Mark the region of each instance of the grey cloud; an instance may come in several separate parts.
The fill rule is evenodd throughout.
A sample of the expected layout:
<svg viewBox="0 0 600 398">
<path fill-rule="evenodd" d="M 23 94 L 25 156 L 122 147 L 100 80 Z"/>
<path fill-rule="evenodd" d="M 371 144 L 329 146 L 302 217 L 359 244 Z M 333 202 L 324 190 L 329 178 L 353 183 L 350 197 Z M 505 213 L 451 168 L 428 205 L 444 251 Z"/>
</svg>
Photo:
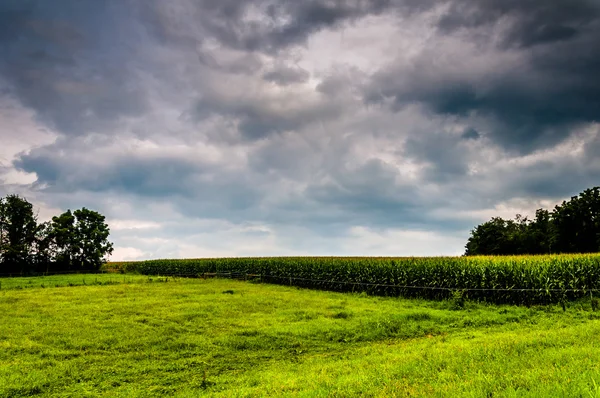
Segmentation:
<svg viewBox="0 0 600 398">
<path fill-rule="evenodd" d="M 106 156 L 106 150 L 96 153 L 94 148 L 98 142 L 89 144 L 82 141 L 61 142 L 23 154 L 15 164 L 20 170 L 37 174 L 38 180 L 34 188 L 39 194 L 62 197 L 62 207 L 79 205 L 83 193 L 104 197 L 119 197 L 132 198 L 138 203 L 167 201 L 180 213 L 191 218 L 226 219 L 235 223 L 255 221 L 276 225 L 291 225 L 310 229 L 316 234 L 331 236 L 342 234 L 350 227 L 359 225 L 381 228 L 425 229 L 432 223 L 436 223 L 436 229 L 457 230 L 466 228 L 464 221 L 440 220 L 430 214 L 430 210 L 440 205 L 439 198 L 424 195 L 420 187 L 423 181 L 401 183 L 397 181 L 398 171 L 377 158 L 351 167 L 344 166 L 349 161 L 356 162 L 341 142 L 324 153 L 317 153 L 311 157 L 311 146 L 281 137 L 281 141 L 275 140 L 258 151 L 250 153 L 250 165 L 242 172 L 227 171 L 222 165 L 209 165 L 200 160 L 192 162 L 175 156 L 128 152 Z M 106 159 L 100 163 L 93 161 L 101 157 Z M 289 141 L 287 147 L 282 149 L 282 144 Z M 78 154 L 89 153 L 85 158 Z"/>
<path fill-rule="evenodd" d="M 304 1 L 288 0 L 255 0 L 242 2 L 235 0 L 201 0 L 166 4 L 157 0 L 151 3 L 142 2 L 142 14 L 148 23 L 150 29 L 160 40 L 188 45 L 195 45 L 205 37 L 213 38 L 226 47 L 244 50 L 274 53 L 291 46 L 304 44 L 309 35 L 322 29 L 335 27 L 368 15 L 377 15 L 397 9 L 409 12 L 426 8 L 435 1 L 359 0 L 308 0 Z M 249 18 L 250 10 L 261 18 Z M 185 20 L 185 30 L 176 28 Z M 188 32 L 196 30 L 193 35 Z"/>
<path fill-rule="evenodd" d="M 553 158 L 517 163 L 522 154 L 552 146 L 571 134 L 572 128 L 598 119 L 600 82 L 595 76 L 600 67 L 597 14 L 590 2 L 576 1 L 571 12 L 563 1 L 549 4 L 533 1 L 325 1 L 153 1 L 133 1 L 65 2 L 61 9 L 46 1 L 4 2 L 12 11 L 0 14 L 0 79 L 23 105 L 36 111 L 39 120 L 58 129 L 63 136 L 54 144 L 22 153 L 14 164 L 18 170 L 35 173 L 39 180 L 29 189 L 59 207 L 95 206 L 115 216 L 150 219 L 155 215 L 136 208 L 168 202 L 182 219 L 223 219 L 234 224 L 255 221 L 279 228 L 304 230 L 316 237 L 342 238 L 351 226 L 431 230 L 455 235 L 474 226 L 464 213 L 493 207 L 498 203 L 515 197 L 560 198 L 597 184 L 600 174 L 598 139 L 585 143 L 583 155 L 562 160 Z M 437 5 L 447 6 L 420 55 L 408 66 L 405 57 L 371 75 L 345 64 L 328 70 L 315 90 L 306 83 L 310 73 L 291 65 L 298 61 L 294 46 L 303 46 L 311 35 L 323 29 L 341 28 L 367 15 L 406 16 L 431 9 Z M 117 147 L 112 140 L 133 131 L 151 146 L 160 141 L 160 151 L 148 153 Z M 180 156 L 180 148 L 197 144 L 213 159 Z M 416 165 L 416 176 L 407 177 L 389 158 L 395 156 L 398 163 Z M 185 229 L 167 225 L 163 234 L 193 234 L 195 224 Z M 120 201 L 132 202 L 136 212 L 112 210 Z M 458 39 L 445 48 L 436 34 Z M 471 173 L 471 165 L 485 164 L 483 174 Z M 489 55 L 489 62 L 482 67 L 478 52 Z M 90 140 L 92 131 L 104 134 L 104 140 Z M 498 161 L 504 154 L 516 161 L 514 165 Z M 228 135 L 228 140 L 213 139 L 212 133 Z M 368 106 L 373 103 L 391 104 L 391 108 Z M 290 248 L 297 235 L 289 231 Z M 178 253 L 172 242 L 168 253 Z M 485 158 L 488 150 L 497 157 Z"/>
<path fill-rule="evenodd" d="M 482 92 L 478 86 L 483 83 L 472 79 L 467 75 L 455 82 L 441 78 L 432 81 L 427 77 L 418 72 L 408 72 L 414 75 L 409 88 L 394 86 L 394 71 L 377 77 L 378 93 L 373 98 L 377 101 L 377 95 L 394 98 L 395 107 L 402 107 L 413 102 L 420 102 L 437 114 L 459 116 L 469 121 L 471 116 L 476 116 L 485 121 L 478 126 L 478 130 L 489 131 L 489 136 L 508 149 L 524 153 L 556 144 L 568 136 L 571 128 L 580 124 L 595 121 L 600 110 L 600 86 L 595 81 L 589 80 L 586 84 L 583 76 L 561 76 L 560 72 L 542 75 L 545 83 L 537 88 L 518 84 L 527 78 L 521 75 L 508 75 L 496 82 L 483 82 L 490 87 Z M 570 85 L 562 83 L 572 77 L 577 80 Z M 592 79 L 591 70 L 586 79 Z M 439 70 L 440 75 L 444 76 L 444 70 Z M 541 72 L 533 71 L 532 75 Z"/>
<path fill-rule="evenodd" d="M 309 34 L 324 27 L 334 26 L 338 23 L 371 14 L 380 14 L 390 7 L 392 2 L 389 0 L 383 0 L 361 1 L 362 0 L 326 2 L 318 0 L 299 2 L 291 0 L 283 2 L 281 5 L 270 8 L 271 14 L 275 19 L 282 18 L 292 17 L 289 22 L 273 32 L 271 38 L 272 43 L 278 46 L 304 41 Z"/>
<path fill-rule="evenodd" d="M 507 27 L 500 42 L 501 46 L 508 46 L 527 47 L 556 42 L 571 40 L 591 29 L 598 29 L 592 25 L 597 23 L 600 11 L 600 6 L 598 2 L 593 0 L 555 0 L 550 3 L 544 0 L 511 0 L 505 1 L 483 0 L 461 0 L 451 2 L 447 10 L 439 20 L 438 25 L 442 33 L 451 33 L 463 29 L 483 28 L 487 29 L 499 23 L 504 23 Z"/>
<path fill-rule="evenodd" d="M 467 140 L 476 140 L 480 138 L 481 137 L 480 133 L 476 130 L 472 128 L 466 128 L 461 135 L 461 138 Z"/>
<path fill-rule="evenodd" d="M 237 124 L 237 129 L 241 132 L 243 140 L 257 140 L 262 139 L 272 134 L 298 130 L 318 122 L 322 122 L 337 117 L 343 113 L 343 104 L 331 101 L 327 102 L 314 98 L 307 103 L 293 100 L 294 93 L 290 92 L 276 97 L 271 97 L 260 91 L 254 94 L 250 93 L 245 93 L 233 98 L 224 98 L 213 93 L 208 93 L 198 100 L 190 114 L 200 122 L 216 115 L 228 118 Z"/>
<path fill-rule="evenodd" d="M 115 153 L 107 157 L 106 150 L 95 152 L 95 143 L 87 143 L 81 140 L 71 141 L 59 140 L 55 144 L 35 149 L 21 156 L 13 164 L 18 170 L 37 174 L 37 181 L 32 188 L 49 196 L 56 195 L 89 193 L 114 195 L 133 196 L 140 199 L 159 201 L 168 200 L 185 214 L 206 218 L 227 218 L 241 221 L 248 216 L 247 209 L 256 208 L 266 192 L 261 189 L 261 178 L 254 178 L 222 169 L 198 159 L 192 160 L 165 153 L 144 154 L 131 151 Z M 104 162 L 97 162 L 92 159 L 103 157 Z"/>
<path fill-rule="evenodd" d="M 435 224 L 437 230 L 460 230 L 468 227 L 468 223 L 463 220 L 443 220 L 430 213 L 443 199 L 430 196 L 419 185 L 424 182 L 402 183 L 397 181 L 397 172 L 394 168 L 378 159 L 372 159 L 362 165 L 352 170 L 339 170 L 332 174 L 332 180 L 321 183 L 314 183 L 308 186 L 305 193 L 307 198 L 323 210 L 322 215 L 319 211 L 306 217 L 309 222 L 311 217 L 317 217 L 315 221 L 322 224 L 337 224 L 346 227 L 360 225 L 379 228 L 418 229 L 427 229 L 429 225 Z"/>
<path fill-rule="evenodd" d="M 596 126 L 596 135 L 591 139 L 585 143 L 583 148 L 584 150 L 584 159 L 591 163 L 596 164 L 600 166 L 600 122 Z"/>
<path fill-rule="evenodd" d="M 57 145 L 32 150 L 31 153 L 22 155 L 15 163 L 17 169 L 38 175 L 36 184 L 44 190 L 52 192 L 69 192 L 86 191 L 99 192 L 120 191 L 133 192 L 140 196 L 159 197 L 182 195 L 189 195 L 194 191 L 195 177 L 201 176 L 206 170 L 193 163 L 171 158 L 151 158 L 119 157 L 112 159 L 109 164 L 100 166 L 92 162 L 80 164 L 81 160 L 70 156 L 57 156 Z"/>
<path fill-rule="evenodd" d="M 469 161 L 469 151 L 465 145 L 465 141 L 454 135 L 446 132 L 435 132 L 428 134 L 416 134 L 408 138 L 405 144 L 403 151 L 404 156 L 411 158 L 427 165 L 426 173 L 424 176 L 427 181 L 434 181 L 439 182 L 446 181 L 450 181 L 465 175 L 468 171 Z"/>
<path fill-rule="evenodd" d="M 572 137 L 564 147 L 555 148 L 549 152 L 539 152 L 524 158 L 520 155 L 509 156 L 497 151 L 491 151 L 488 145 L 484 146 L 482 142 L 470 140 L 453 149 L 449 147 L 449 152 L 458 157 L 467 158 L 467 162 L 474 166 L 474 172 L 462 175 L 456 174 L 454 178 L 440 182 L 447 198 L 458 197 L 466 210 L 488 209 L 499 203 L 506 202 L 516 198 L 534 201 L 539 199 L 558 201 L 577 194 L 587 188 L 596 186 L 600 180 L 600 159 L 596 148 L 600 148 L 600 131 L 596 125 L 595 134 Z M 582 147 L 583 151 L 569 152 L 569 147 Z M 445 167 L 445 160 L 440 160 L 438 167 Z M 459 152 L 458 148 L 464 149 Z"/>
<path fill-rule="evenodd" d="M 299 67 L 293 67 L 282 65 L 278 65 L 267 72 L 263 76 L 264 79 L 282 86 L 298 83 L 304 83 L 309 79 L 310 75 L 307 71 Z"/>
<path fill-rule="evenodd" d="M 322 78 L 321 82 L 317 85 L 316 90 L 325 95 L 331 97 L 336 97 L 340 96 L 345 97 L 355 97 L 360 100 L 361 96 L 361 90 L 368 77 L 364 72 L 354 67 L 347 66 L 343 67 L 337 67 L 331 70 L 329 74 Z"/>
<path fill-rule="evenodd" d="M 458 116 L 508 150 L 520 153 L 527 153 L 557 144 L 569 136 L 574 127 L 597 121 L 600 113 L 600 79 L 596 78 L 600 66 L 600 9 L 597 3 L 580 0 L 566 2 L 525 1 L 521 2 L 464 1 L 451 2 L 449 12 L 441 17 L 439 27 L 443 32 L 459 34 L 462 41 L 469 44 L 454 44 L 462 47 L 446 50 L 440 47 L 426 49 L 408 66 L 391 65 L 375 74 L 365 89 L 365 100 L 369 103 L 391 100 L 395 109 L 400 109 L 408 104 L 419 103 L 436 114 Z M 499 18 L 505 15 L 511 22 L 509 30 L 499 32 L 502 42 L 512 44 L 498 46 L 494 38 Z M 558 32 L 560 24 L 577 26 L 577 34 L 568 35 L 548 34 L 543 39 L 537 31 Z M 482 69 L 481 53 L 487 54 L 490 59 L 497 58 L 497 62 Z M 463 49 L 474 43 L 478 45 L 469 51 Z"/>
<path fill-rule="evenodd" d="M 282 175 L 286 178 L 296 179 L 301 181 L 309 176 L 308 173 L 317 166 L 314 160 L 319 160 L 320 154 L 315 152 L 309 143 L 291 135 L 282 135 L 278 137 L 273 137 L 269 140 L 261 147 L 252 152 L 249 157 L 248 166 L 259 173 L 270 173 Z"/>
<path fill-rule="evenodd" d="M 513 169 L 488 178 L 499 182 L 495 198 L 508 200 L 512 197 L 545 198 L 558 200 L 576 195 L 586 189 L 597 185 L 600 180 L 600 165 L 597 161 L 591 164 L 585 159 L 566 158 L 558 161 L 541 161 L 534 164 Z"/>
<path fill-rule="evenodd" d="M 65 134 L 78 134 L 91 131 L 110 130 L 121 117 L 140 114 L 146 107 L 143 89 L 137 85 L 129 60 L 133 47 L 125 39 L 129 33 L 134 36 L 126 21 L 126 4 L 119 2 L 85 2 L 63 1 L 60 6 L 39 0 L 22 1 L 5 0 L 0 7 L 0 72 L 0 77 L 10 95 L 19 99 L 22 104 L 35 110 L 39 119 Z"/>
<path fill-rule="evenodd" d="M 497 147 L 494 151 L 485 138 L 465 140 L 448 133 L 435 132 L 409 138 L 404 149 L 404 154 L 426 166 L 422 171 L 419 183 L 424 186 L 435 186 L 442 196 L 442 201 L 436 204 L 428 203 L 425 208 L 453 209 L 465 212 L 493 208 L 496 204 L 509 201 L 515 198 L 533 200 L 542 199 L 555 201 L 572 196 L 589 187 L 596 186 L 600 180 L 599 137 L 598 132 L 591 138 L 570 138 L 573 142 L 562 148 L 558 154 L 552 152 L 540 152 L 525 158 L 519 154 L 509 155 Z M 583 145 L 583 151 L 570 153 L 566 150 L 571 145 Z"/>
<path fill-rule="evenodd" d="M 210 51 L 205 49 L 198 49 L 198 58 L 201 64 L 218 71 L 233 74 L 241 74 L 252 75 L 261 70 L 262 68 L 262 62 L 256 54 L 246 53 L 233 57 L 233 59 L 223 60 L 218 59 L 218 50 L 214 50 Z"/>
</svg>

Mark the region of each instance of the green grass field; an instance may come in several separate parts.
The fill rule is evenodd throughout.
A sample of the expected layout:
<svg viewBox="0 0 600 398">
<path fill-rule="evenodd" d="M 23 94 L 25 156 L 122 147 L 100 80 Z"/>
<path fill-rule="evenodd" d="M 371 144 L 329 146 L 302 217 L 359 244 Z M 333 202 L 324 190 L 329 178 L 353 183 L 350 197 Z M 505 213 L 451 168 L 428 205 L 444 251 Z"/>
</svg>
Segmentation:
<svg viewBox="0 0 600 398">
<path fill-rule="evenodd" d="M 22 289 L 33 288 L 68 287 L 84 285 L 107 285 L 127 283 L 142 283 L 156 281 L 163 281 L 167 278 L 155 278 L 134 274 L 122 275 L 114 273 L 106 273 L 102 274 L 85 274 L 55 275 L 27 277 L 0 278 L 0 290 Z"/>
<path fill-rule="evenodd" d="M 227 280 L 169 279 L 127 275 L 99 275 L 97 284 L 92 276 L 71 275 L 36 278 L 0 279 L 0 397 L 41 396 L 120 396 L 124 397 L 167 396 L 362 396 L 454 396 L 480 397 L 545 396 L 600 397 L 600 313 L 592 311 L 589 301 L 569 302 L 565 312 L 560 306 L 530 307 L 503 306 L 460 302 L 412 300 L 310 290 Z M 102 278 L 112 278 L 107 285 Z"/>
</svg>

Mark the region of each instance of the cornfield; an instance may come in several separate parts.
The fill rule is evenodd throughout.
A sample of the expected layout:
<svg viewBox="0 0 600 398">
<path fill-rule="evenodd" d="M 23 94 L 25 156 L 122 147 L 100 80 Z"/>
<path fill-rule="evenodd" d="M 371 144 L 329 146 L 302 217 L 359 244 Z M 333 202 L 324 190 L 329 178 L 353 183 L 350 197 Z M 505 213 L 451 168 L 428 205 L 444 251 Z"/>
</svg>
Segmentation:
<svg viewBox="0 0 600 398">
<path fill-rule="evenodd" d="M 196 277 L 208 274 L 254 277 L 264 282 L 343 292 L 364 292 L 375 295 L 414 297 L 432 299 L 447 299 L 458 293 L 468 299 L 491 302 L 530 305 L 565 301 L 592 295 L 600 286 L 600 254 L 565 254 L 541 256 L 506 256 L 405 258 L 347 257 L 294 257 L 151 260 L 128 264 L 128 269 L 147 275 L 176 275 Z"/>
</svg>

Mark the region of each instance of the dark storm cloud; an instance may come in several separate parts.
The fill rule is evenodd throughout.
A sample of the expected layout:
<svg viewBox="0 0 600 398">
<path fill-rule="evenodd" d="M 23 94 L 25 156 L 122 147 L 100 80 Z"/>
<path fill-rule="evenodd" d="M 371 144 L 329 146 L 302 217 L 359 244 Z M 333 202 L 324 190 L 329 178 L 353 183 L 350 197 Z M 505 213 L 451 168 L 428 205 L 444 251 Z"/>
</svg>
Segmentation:
<svg viewBox="0 0 600 398">
<path fill-rule="evenodd" d="M 303 44 L 309 35 L 321 29 L 332 27 L 368 15 L 377 15 L 387 11 L 399 4 L 404 8 L 403 2 L 391 0 L 308 0 L 304 1 L 288 0 L 275 1 L 267 0 L 240 1 L 235 0 L 202 0 L 193 2 L 172 3 L 157 2 L 142 4 L 144 16 L 150 28 L 161 40 L 186 44 L 194 44 L 203 40 L 202 36 L 209 37 L 230 48 L 252 51 L 276 52 L 292 45 Z M 173 26 L 189 15 L 195 22 L 195 26 L 202 34 L 193 36 Z M 252 10 L 260 15 L 260 20 L 247 18 Z M 420 2 L 410 0 L 411 8 Z"/>
<path fill-rule="evenodd" d="M 449 8 L 439 21 L 438 26 L 442 33 L 451 33 L 465 29 L 482 28 L 487 29 L 501 21 L 508 25 L 499 44 L 508 47 L 529 47 L 549 43 L 570 40 L 584 33 L 589 29 L 598 29 L 592 25 L 597 24 L 600 5 L 596 0 L 554 0 L 550 2 L 543 0 L 507 0 L 503 1 L 487 0 L 462 0 L 451 2 Z"/>
<path fill-rule="evenodd" d="M 437 230 L 461 230 L 469 227 L 470 221 L 460 220 L 443 220 L 430 212 L 448 199 L 430 195 L 419 186 L 420 182 L 397 182 L 398 171 L 390 165 L 378 159 L 371 159 L 364 164 L 352 169 L 331 172 L 331 181 L 310 184 L 305 191 L 305 201 L 316 205 L 322 212 L 311 212 L 304 216 L 304 222 L 309 223 L 338 225 L 339 230 L 355 225 L 360 225 L 378 228 L 417 229 L 426 229 L 434 223 Z"/>
<path fill-rule="evenodd" d="M 469 55 L 459 58 L 448 57 L 443 48 L 422 53 L 410 66 L 392 65 L 376 74 L 366 90 L 367 102 L 377 102 L 387 98 L 392 99 L 396 110 L 414 102 L 423 104 L 436 114 L 453 115 L 464 118 L 477 117 L 486 121 L 478 129 L 509 150 L 524 153 L 553 145 L 565 139 L 575 127 L 598 120 L 600 112 L 600 80 L 597 75 L 600 68 L 600 3 L 585 0 L 548 2 L 540 0 L 499 2 L 497 1 L 449 1 L 449 9 L 439 18 L 438 33 L 457 35 L 465 42 L 476 45 Z M 482 51 L 499 62 L 483 71 L 478 69 L 482 59 L 476 59 Z M 502 62 L 511 55 L 511 62 Z M 468 56 L 474 58 L 470 64 Z"/>
<path fill-rule="evenodd" d="M 59 142 L 50 146 L 36 149 L 27 154 L 23 154 L 14 164 L 19 171 L 36 173 L 37 179 L 34 188 L 40 192 L 50 194 L 98 193 L 102 192 L 120 195 L 135 195 L 135 197 L 161 201 L 167 198 L 185 214 L 207 218 L 235 218 L 239 221 L 244 220 L 237 214 L 257 205 L 266 193 L 261 189 L 259 181 L 251 181 L 236 173 L 221 170 L 217 167 L 197 160 L 193 161 L 157 153 L 145 155 L 134 151 L 112 156 L 101 163 L 87 162 L 80 156 L 61 156 L 57 154 L 66 147 L 70 148 L 69 153 L 94 153 L 93 149 L 80 142 L 63 145 Z"/>
<path fill-rule="evenodd" d="M 424 176 L 427 181 L 434 182 L 452 181 L 454 179 L 459 178 L 467 174 L 469 160 L 467 156 L 469 152 L 464 141 L 453 135 L 442 132 L 428 134 L 416 134 L 408 138 L 403 149 L 403 155 L 410 159 L 413 159 L 426 165 Z"/>
<path fill-rule="evenodd" d="M 581 192 L 586 189 L 599 185 L 600 177 L 600 163 L 595 159 L 571 157 L 558 160 L 544 160 L 534 164 L 491 173 L 485 178 L 497 181 L 493 198 L 498 201 L 509 200 L 514 197 L 529 198 L 546 198 L 556 200 L 566 199 Z"/>
<path fill-rule="evenodd" d="M 331 2 L 320 0 L 304 1 L 300 2 L 292 0 L 288 0 L 268 7 L 269 15 L 276 20 L 289 18 L 289 22 L 269 32 L 266 40 L 269 46 L 279 47 L 302 42 L 312 33 L 322 28 L 331 27 L 343 22 L 368 15 L 377 15 L 387 10 L 392 4 L 392 0 L 372 0 L 368 1 L 360 0 L 339 0 Z"/>
<path fill-rule="evenodd" d="M 78 165 L 82 159 L 72 156 L 68 157 L 58 155 L 60 144 L 37 149 L 21 156 L 14 164 L 20 171 L 37 173 L 37 185 L 44 190 L 56 192 L 75 192 L 80 190 L 93 192 L 114 191 L 125 191 L 142 196 L 153 197 L 161 197 L 171 195 L 186 195 L 195 192 L 193 177 L 202 175 L 205 170 L 195 164 L 174 158 L 128 156 L 118 157 L 103 165 L 91 163 Z M 90 150 L 81 148 L 84 152 Z"/>
<path fill-rule="evenodd" d="M 461 139 L 462 138 L 466 140 L 476 140 L 480 138 L 481 136 L 475 129 L 471 128 L 466 128 L 461 135 Z"/>
<path fill-rule="evenodd" d="M 149 206 L 168 204 L 182 220 L 213 219 L 306 229 L 312 235 L 340 240 L 353 227 L 443 231 L 447 236 L 471 229 L 474 221 L 464 214 L 489 209 L 515 198 L 562 198 L 599 182 L 598 139 L 585 143 L 583 155 L 561 160 L 549 155 L 519 163 L 523 154 L 556 144 L 572 134 L 573 128 L 599 119 L 600 61 L 598 3 L 582 1 L 402 0 L 292 0 L 56 1 L 2 1 L 0 16 L 0 95 L 14 97 L 24 108 L 34 110 L 37 123 L 50 125 L 60 138 L 53 144 L 20 153 L 10 170 L 0 170 L 0 194 L 3 175 L 17 170 L 38 175 L 30 190 L 57 206 L 104 202 L 105 210 L 117 218 L 149 220 L 159 217 Z M 373 38 L 393 30 L 393 18 L 429 38 L 409 43 L 407 37 L 387 37 L 375 46 L 390 52 L 406 48 L 393 63 L 368 59 L 357 42 L 323 43 L 321 39 L 336 36 L 329 32 L 312 41 L 310 36 L 324 30 L 363 29 Z M 175 235 L 193 233 L 197 225 L 189 226 L 164 230 Z M 134 209 L 112 210 L 110 204 L 125 201 Z M 352 25 L 367 16 L 383 17 Z M 300 244 L 291 232 L 289 247 Z M 93 141 L 96 132 L 108 141 Z M 424 23 L 412 25 L 410 15 Z"/>
<path fill-rule="evenodd" d="M 142 91 L 131 74 L 130 56 L 135 50 L 124 39 L 134 31 L 125 28 L 126 10 L 125 2 L 103 1 L 71 1 L 51 2 L 40 0 L 3 0 L 0 7 L 0 81 L 5 87 L 5 92 L 36 112 L 39 119 L 64 134 L 79 134 L 89 131 L 96 131 L 115 126 L 115 121 L 124 116 L 139 114 L 146 108 Z"/>
<path fill-rule="evenodd" d="M 335 184 L 328 184 L 309 187 L 308 197 L 326 208 L 333 210 L 324 217 L 319 217 L 319 223 L 328 218 L 337 221 L 346 225 L 354 223 L 358 225 L 385 225 L 389 227 L 414 227 L 417 221 L 423 222 L 422 214 L 416 203 L 404 202 L 397 196 L 388 192 L 382 193 L 379 186 L 374 183 L 378 182 L 376 176 L 370 175 L 373 180 L 373 184 L 360 186 L 356 185 L 349 188 Z M 379 192 L 372 193 L 376 185 Z M 336 218 L 336 209 L 338 213 Z"/>
</svg>

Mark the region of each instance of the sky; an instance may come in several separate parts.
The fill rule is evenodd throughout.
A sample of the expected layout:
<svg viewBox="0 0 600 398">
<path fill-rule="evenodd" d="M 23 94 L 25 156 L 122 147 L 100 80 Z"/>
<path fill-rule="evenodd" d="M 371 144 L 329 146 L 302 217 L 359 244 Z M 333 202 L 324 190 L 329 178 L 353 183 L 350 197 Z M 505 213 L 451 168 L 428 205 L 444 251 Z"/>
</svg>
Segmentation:
<svg viewBox="0 0 600 398">
<path fill-rule="evenodd" d="M 0 0 L 0 196 L 18 193 L 34 204 L 41 222 L 68 209 L 87 207 L 106 215 L 115 249 L 111 260 L 196 257 L 307 255 L 396 256 L 461 255 L 472 227 L 495 216 L 533 215 L 538 207 L 550 208 L 600 181 L 600 0 L 97 0 Z"/>
</svg>

